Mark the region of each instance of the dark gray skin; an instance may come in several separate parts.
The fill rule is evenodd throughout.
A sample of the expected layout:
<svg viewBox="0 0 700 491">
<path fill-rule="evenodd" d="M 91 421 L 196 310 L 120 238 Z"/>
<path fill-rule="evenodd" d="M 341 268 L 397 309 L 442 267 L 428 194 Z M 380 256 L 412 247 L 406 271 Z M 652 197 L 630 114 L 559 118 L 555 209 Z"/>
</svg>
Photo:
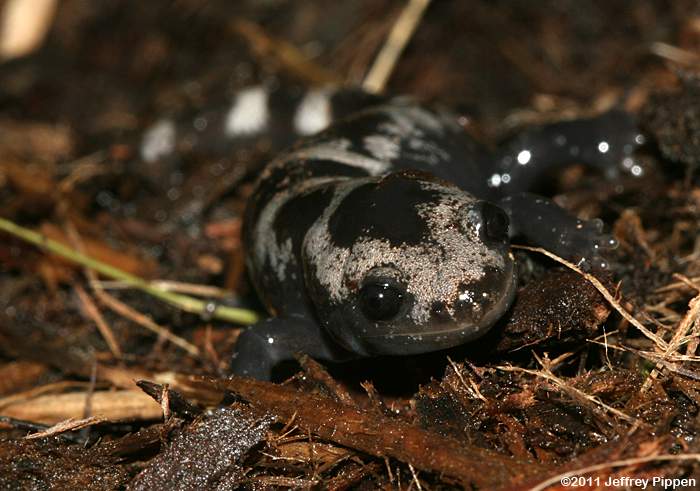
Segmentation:
<svg viewBox="0 0 700 491">
<path fill-rule="evenodd" d="M 379 102 L 344 118 L 322 132 L 306 138 L 269 164 L 260 178 L 246 214 L 244 231 L 250 276 L 271 317 L 245 330 L 240 336 L 232 362 L 232 373 L 268 380 L 275 366 L 301 352 L 320 359 L 340 361 L 355 357 L 425 353 L 460 345 L 483 335 L 505 312 L 513 300 L 516 282 L 514 260 L 509 248 L 509 238 L 516 235 L 587 267 L 605 267 L 601 252 L 615 245 L 609 236 L 602 234 L 600 221 L 582 222 L 549 200 L 526 191 L 547 170 L 579 161 L 613 173 L 640 141 L 630 115 L 614 111 L 592 119 L 560 123 L 528 130 L 490 154 L 469 138 L 451 114 L 431 111 L 404 99 Z"/>
</svg>

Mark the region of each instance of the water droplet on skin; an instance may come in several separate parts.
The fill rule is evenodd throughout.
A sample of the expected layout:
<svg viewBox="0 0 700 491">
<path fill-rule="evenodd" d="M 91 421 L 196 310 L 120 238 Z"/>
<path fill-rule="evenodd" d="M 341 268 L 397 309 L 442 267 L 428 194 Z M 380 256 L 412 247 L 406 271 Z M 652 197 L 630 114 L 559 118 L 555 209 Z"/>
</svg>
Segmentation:
<svg viewBox="0 0 700 491">
<path fill-rule="evenodd" d="M 523 150 L 517 155 L 517 160 L 520 165 L 524 165 L 530 162 L 532 155 L 530 151 L 528 150 Z"/>
</svg>

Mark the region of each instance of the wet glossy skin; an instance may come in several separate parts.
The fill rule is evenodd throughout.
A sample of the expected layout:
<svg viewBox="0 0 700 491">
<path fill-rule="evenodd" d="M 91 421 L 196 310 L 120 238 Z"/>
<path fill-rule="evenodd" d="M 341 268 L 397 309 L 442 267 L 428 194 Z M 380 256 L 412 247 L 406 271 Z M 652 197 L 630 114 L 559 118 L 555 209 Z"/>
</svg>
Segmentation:
<svg viewBox="0 0 700 491">
<path fill-rule="evenodd" d="M 516 235 L 588 267 L 605 265 L 600 252 L 614 244 L 597 222 L 581 222 L 547 199 L 526 192 L 547 170 L 575 162 L 592 165 L 612 176 L 618 169 L 635 165 L 630 156 L 640 139 L 629 115 L 613 111 L 598 117 L 529 129 L 501 146 L 494 154 L 486 151 L 467 136 L 452 114 L 429 110 L 404 99 L 390 100 L 341 92 L 319 92 L 296 99 L 293 130 L 310 135 L 272 161 L 261 175 L 247 211 L 244 230 L 250 276 L 272 317 L 242 332 L 232 361 L 232 372 L 267 379 L 278 362 L 291 359 L 297 351 L 322 359 L 341 360 L 359 356 L 416 354 L 456 346 L 481 336 L 506 312 L 514 296 L 516 277 L 508 238 Z M 272 131 L 270 116 L 281 97 L 269 95 L 262 104 L 260 92 L 235 102 L 227 118 L 240 133 L 228 131 L 231 140 Z M 311 134 L 333 120 L 338 120 L 322 133 Z"/>
</svg>

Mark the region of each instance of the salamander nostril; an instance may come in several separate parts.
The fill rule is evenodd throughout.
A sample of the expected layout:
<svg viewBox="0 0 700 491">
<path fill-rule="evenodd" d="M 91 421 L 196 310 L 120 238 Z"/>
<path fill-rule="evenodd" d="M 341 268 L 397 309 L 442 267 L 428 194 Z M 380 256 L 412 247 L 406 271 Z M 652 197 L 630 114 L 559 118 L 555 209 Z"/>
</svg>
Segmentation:
<svg viewBox="0 0 700 491">
<path fill-rule="evenodd" d="M 438 322 L 446 322 L 453 318 L 452 317 L 448 309 L 446 302 L 442 301 L 435 301 L 431 306 L 432 317 Z"/>
</svg>

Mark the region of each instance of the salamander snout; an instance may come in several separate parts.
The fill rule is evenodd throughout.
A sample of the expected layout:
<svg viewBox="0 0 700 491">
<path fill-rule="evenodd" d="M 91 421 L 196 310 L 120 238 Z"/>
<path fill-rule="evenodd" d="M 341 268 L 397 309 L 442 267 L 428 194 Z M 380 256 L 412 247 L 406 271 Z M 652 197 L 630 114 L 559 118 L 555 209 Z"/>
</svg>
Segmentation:
<svg viewBox="0 0 700 491">
<path fill-rule="evenodd" d="M 509 261 L 504 269 L 489 268 L 485 269 L 483 277 L 474 282 L 460 284 L 452 301 L 452 317 L 459 324 L 473 326 L 474 331 L 477 331 L 477 326 L 484 329 L 490 327 L 508 308 L 514 295 L 516 283 L 515 272 L 512 261 Z"/>
</svg>

